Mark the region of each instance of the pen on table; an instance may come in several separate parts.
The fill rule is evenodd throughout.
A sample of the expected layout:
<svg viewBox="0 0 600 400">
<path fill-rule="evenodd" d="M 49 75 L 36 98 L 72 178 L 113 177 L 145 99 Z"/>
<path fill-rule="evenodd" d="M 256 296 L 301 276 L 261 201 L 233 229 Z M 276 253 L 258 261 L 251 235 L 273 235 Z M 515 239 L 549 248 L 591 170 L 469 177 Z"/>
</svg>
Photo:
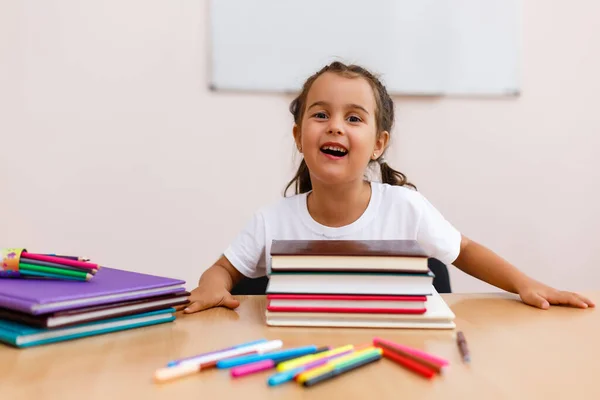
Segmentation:
<svg viewBox="0 0 600 400">
<path fill-rule="evenodd" d="M 430 359 L 422 357 L 418 355 L 390 345 L 379 341 L 374 341 L 375 346 L 383 349 L 397 354 L 400 356 L 418 363 L 439 374 L 443 374 L 444 369 L 448 366 L 435 362 Z"/>
<path fill-rule="evenodd" d="M 463 360 L 466 363 L 470 363 L 471 359 L 470 353 L 467 344 L 466 339 L 463 332 L 458 330 L 457 335 L 457 344 Z"/>
<path fill-rule="evenodd" d="M 220 360 L 217 364 L 217 368 L 222 369 L 231 368 L 242 365 L 252 363 L 269 359 L 275 361 L 279 361 L 283 359 L 287 359 L 292 356 L 298 357 L 309 354 L 313 354 L 317 351 L 318 347 L 314 345 L 305 346 L 287 349 L 260 354 L 247 355 L 225 360 Z"/>
<path fill-rule="evenodd" d="M 436 372 L 423 364 L 419 363 L 396 352 L 392 351 L 387 348 L 382 348 L 384 357 L 406 368 L 415 373 L 419 374 L 424 377 L 429 379 L 433 378 Z"/>
<path fill-rule="evenodd" d="M 369 358 L 373 355 L 377 354 L 377 359 L 381 358 L 382 353 L 382 349 L 372 347 L 359 351 L 355 351 L 348 355 L 328 361 L 325 365 L 303 372 L 296 377 L 296 381 L 300 384 L 304 384 L 306 381 L 310 381 L 322 375 L 330 373 L 340 366 L 344 365 L 348 363 L 352 363 L 365 358 Z"/>
<path fill-rule="evenodd" d="M 408 352 L 421 358 L 426 359 L 430 361 L 438 364 L 442 366 L 449 365 L 449 361 L 440 357 L 430 354 L 421 350 L 417 349 L 397 343 L 377 337 L 373 341 L 374 345 L 381 344 L 387 345 L 391 347 L 395 350 L 398 350 Z"/>
<path fill-rule="evenodd" d="M 183 363 L 170 367 L 161 368 L 155 371 L 154 378 L 155 381 L 160 383 L 198 373 L 207 369 L 215 368 L 217 363 L 220 360 L 212 360 L 200 364 L 190 363 Z M 257 350 L 249 350 L 244 353 L 241 353 L 241 355 L 257 354 Z M 237 355 L 230 358 L 237 357 L 239 356 Z M 229 358 L 221 358 L 225 360 Z"/>
<path fill-rule="evenodd" d="M 291 381 L 297 377 L 300 374 L 309 370 L 322 366 L 326 364 L 333 359 L 342 357 L 347 355 L 353 352 L 353 349 L 350 349 L 344 352 L 341 352 L 330 355 L 323 358 L 316 359 L 292 368 L 285 369 L 285 370 L 272 375 L 268 378 L 267 382 L 270 386 L 274 386 Z"/>
<path fill-rule="evenodd" d="M 311 354 L 288 361 L 281 363 L 277 365 L 277 371 L 282 372 L 290 369 L 295 368 L 307 363 L 320 359 L 329 357 L 336 354 L 343 353 L 354 350 L 354 345 L 345 345 L 322 353 L 316 354 Z"/>
<path fill-rule="evenodd" d="M 156 370 L 154 376 L 155 381 L 162 382 L 182 377 L 199 372 L 203 369 L 203 365 L 212 368 L 220 361 L 234 358 L 238 360 L 239 356 L 257 353 L 258 354 L 269 352 L 282 347 L 282 340 L 274 340 L 266 342 L 234 349 L 212 354 L 201 356 L 185 361 L 173 366 L 165 367 Z"/>
<path fill-rule="evenodd" d="M 358 351 L 353 351 L 347 355 L 335 358 L 327 361 L 324 365 L 309 369 L 301 373 L 294 378 L 298 383 L 302 383 L 306 380 L 331 370 L 337 365 L 356 358 L 361 357 L 368 353 L 373 352 L 377 352 L 381 354 L 382 350 L 378 348 L 371 347 Z"/>
<path fill-rule="evenodd" d="M 335 366 L 332 370 L 306 380 L 302 384 L 305 386 L 312 386 L 336 377 L 353 370 L 377 361 L 381 359 L 382 355 L 381 349 L 376 349 L 380 351 L 371 352 L 361 357 L 356 357 L 355 359 L 346 361 Z"/>
<path fill-rule="evenodd" d="M 245 346 L 237 347 L 229 350 L 203 355 L 196 356 L 186 359 L 171 367 L 179 366 L 183 364 L 200 364 L 215 360 L 220 360 L 224 358 L 230 358 L 234 356 L 239 356 L 248 352 L 246 351 L 254 350 L 260 354 L 278 349 L 279 349 L 283 346 L 283 342 L 280 340 L 271 340 L 273 341 L 261 342 Z"/>
<path fill-rule="evenodd" d="M 246 364 L 243 364 L 232 368 L 230 372 L 232 377 L 240 377 L 263 371 L 274 368 L 279 364 L 289 360 L 297 359 L 299 357 L 295 354 L 291 354 L 282 358 L 277 361 L 269 358 L 267 359 L 261 360 Z M 331 348 L 327 346 L 318 348 L 313 354 L 323 353 L 331 349 Z M 268 357 L 269 353 L 266 354 Z"/>
<path fill-rule="evenodd" d="M 226 348 L 221 349 L 209 352 L 203 353 L 193 356 L 171 361 L 166 365 L 170 367 L 177 365 L 181 363 L 207 356 L 217 354 L 222 352 L 229 351 L 234 349 L 241 348 L 267 342 L 267 339 L 260 339 L 255 341 L 247 342 L 243 343 Z"/>
</svg>

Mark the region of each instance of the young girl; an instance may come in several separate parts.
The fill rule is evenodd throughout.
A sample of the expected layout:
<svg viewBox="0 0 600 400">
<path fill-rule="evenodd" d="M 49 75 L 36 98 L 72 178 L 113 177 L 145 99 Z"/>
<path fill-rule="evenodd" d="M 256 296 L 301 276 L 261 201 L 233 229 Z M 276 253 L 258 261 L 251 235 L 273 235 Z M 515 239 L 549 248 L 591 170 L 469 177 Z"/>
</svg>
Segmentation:
<svg viewBox="0 0 600 400">
<path fill-rule="evenodd" d="M 296 193 L 258 211 L 217 261 L 201 276 L 198 287 L 192 291 L 186 312 L 191 313 L 217 306 L 235 308 L 240 304 L 229 292 L 243 276 L 254 278 L 266 275 L 269 270 L 271 240 L 334 239 L 343 240 L 376 239 L 416 239 L 429 255 L 448 265 L 453 264 L 468 274 L 504 290 L 518 294 L 524 303 L 544 309 L 553 303 L 583 308 L 594 305 L 590 300 L 578 294 L 556 290 L 530 278 L 490 250 L 461 234 L 408 182 L 403 174 L 391 168 L 383 157 L 389 141 L 394 118 L 394 104 L 382 83 L 368 71 L 358 66 L 334 62 L 310 77 L 304 85 L 301 94 L 291 103 L 290 110 L 294 117 L 293 135 L 298 149 L 304 157 L 296 174 L 285 190 L 294 185 Z M 379 163 L 382 183 L 365 181 L 365 172 L 370 163 Z"/>
</svg>

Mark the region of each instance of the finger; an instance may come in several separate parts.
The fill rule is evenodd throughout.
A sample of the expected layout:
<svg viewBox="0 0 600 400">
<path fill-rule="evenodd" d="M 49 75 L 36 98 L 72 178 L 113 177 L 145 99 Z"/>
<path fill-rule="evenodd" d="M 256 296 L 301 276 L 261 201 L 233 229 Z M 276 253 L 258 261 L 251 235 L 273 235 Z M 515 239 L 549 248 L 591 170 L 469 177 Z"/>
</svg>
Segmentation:
<svg viewBox="0 0 600 400">
<path fill-rule="evenodd" d="M 586 297 L 578 294 L 576 294 L 580 299 L 590 307 L 595 307 L 595 303 L 593 301 Z"/>
<path fill-rule="evenodd" d="M 237 308 L 240 304 L 240 302 L 231 295 L 229 294 L 225 296 L 224 297 L 222 301 L 222 305 L 228 308 L 233 309 Z"/>
<path fill-rule="evenodd" d="M 587 308 L 587 304 L 582 300 L 574 293 L 569 292 L 561 291 L 549 297 L 549 301 L 553 304 L 558 304 L 567 306 L 571 306 L 581 308 Z"/>
<path fill-rule="evenodd" d="M 205 301 L 201 300 L 199 300 L 194 302 L 189 305 L 184 309 L 184 313 L 190 314 L 204 310 L 210 307 L 209 303 Z"/>
<path fill-rule="evenodd" d="M 535 292 L 531 292 L 526 295 L 522 298 L 525 303 L 532 306 L 537 307 L 541 309 L 548 309 L 550 305 L 548 301 L 543 297 L 537 293 Z"/>
</svg>

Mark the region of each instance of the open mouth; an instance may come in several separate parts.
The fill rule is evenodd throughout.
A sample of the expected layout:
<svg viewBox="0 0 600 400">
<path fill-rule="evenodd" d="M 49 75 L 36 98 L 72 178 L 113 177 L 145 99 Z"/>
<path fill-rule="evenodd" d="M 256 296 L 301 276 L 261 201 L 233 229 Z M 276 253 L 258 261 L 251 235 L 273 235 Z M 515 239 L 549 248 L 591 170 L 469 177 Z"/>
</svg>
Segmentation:
<svg viewBox="0 0 600 400">
<path fill-rule="evenodd" d="M 337 145 L 325 145 L 320 148 L 321 152 L 327 155 L 334 157 L 339 158 L 343 157 L 348 154 L 348 150 L 341 146 Z"/>
</svg>

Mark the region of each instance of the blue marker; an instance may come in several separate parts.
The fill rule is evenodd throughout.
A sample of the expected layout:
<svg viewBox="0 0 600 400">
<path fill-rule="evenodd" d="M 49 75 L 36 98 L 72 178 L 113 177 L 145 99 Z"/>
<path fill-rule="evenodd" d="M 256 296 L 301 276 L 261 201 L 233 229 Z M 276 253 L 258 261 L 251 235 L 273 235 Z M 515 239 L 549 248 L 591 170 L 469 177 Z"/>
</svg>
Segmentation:
<svg viewBox="0 0 600 400">
<path fill-rule="evenodd" d="M 262 354 L 254 354 L 221 360 L 217 362 L 216 367 L 223 369 L 265 360 L 272 360 L 276 362 L 283 359 L 288 359 L 293 356 L 299 357 L 304 355 L 316 353 L 319 347 L 312 345 L 310 346 L 306 346 L 283 350 Z"/>
<path fill-rule="evenodd" d="M 292 369 L 274 374 L 269 377 L 267 382 L 269 386 L 275 386 L 293 380 L 296 375 L 304 371 L 305 370 L 304 366 Z"/>
</svg>

